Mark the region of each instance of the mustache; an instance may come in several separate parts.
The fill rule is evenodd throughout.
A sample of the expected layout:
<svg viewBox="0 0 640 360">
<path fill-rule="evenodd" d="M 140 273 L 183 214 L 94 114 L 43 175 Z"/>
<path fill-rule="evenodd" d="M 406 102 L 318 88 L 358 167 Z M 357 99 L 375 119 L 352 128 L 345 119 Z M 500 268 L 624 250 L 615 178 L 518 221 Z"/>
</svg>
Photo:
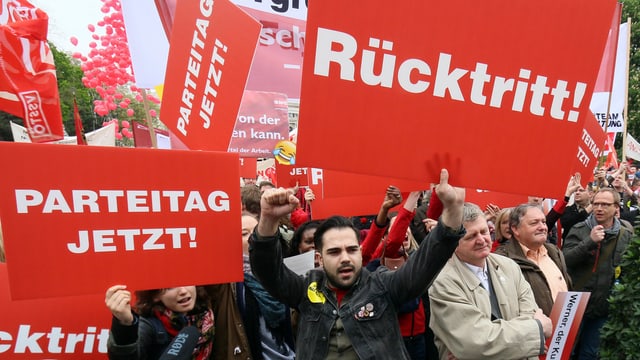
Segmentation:
<svg viewBox="0 0 640 360">
<path fill-rule="evenodd" d="M 345 264 L 338 267 L 337 271 L 339 272 L 343 270 L 350 270 L 355 271 L 355 267 L 354 266 L 349 264 Z"/>
</svg>

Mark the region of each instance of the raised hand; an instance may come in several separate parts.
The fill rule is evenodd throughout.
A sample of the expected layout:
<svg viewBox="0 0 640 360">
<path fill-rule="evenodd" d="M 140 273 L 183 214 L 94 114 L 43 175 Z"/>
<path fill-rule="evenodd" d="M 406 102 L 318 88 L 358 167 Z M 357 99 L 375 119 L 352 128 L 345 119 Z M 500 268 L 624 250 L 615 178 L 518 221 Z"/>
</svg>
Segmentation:
<svg viewBox="0 0 640 360">
<path fill-rule="evenodd" d="M 383 207 L 387 210 L 388 210 L 398 205 L 402 202 L 403 199 L 400 191 L 397 187 L 390 185 L 387 189 L 386 191 L 384 200 L 382 206 Z"/>
<path fill-rule="evenodd" d="M 264 236 L 273 236 L 277 231 L 280 218 L 290 213 L 299 206 L 299 202 L 292 189 L 276 188 L 266 190 L 262 195 L 261 200 L 261 214 L 257 230 L 259 235 Z"/>
<path fill-rule="evenodd" d="M 570 179 L 567 185 L 566 191 L 565 192 L 565 196 L 568 197 L 570 196 L 581 187 L 581 174 L 577 171 Z"/>
<path fill-rule="evenodd" d="M 443 208 L 442 221 L 444 225 L 454 229 L 459 229 L 462 225 L 462 212 L 465 196 L 465 189 L 451 186 L 448 182 L 449 176 L 447 169 L 442 169 L 440 176 L 440 183 L 436 186 L 435 190 L 438 197 L 443 204 Z"/>
<path fill-rule="evenodd" d="M 130 325 L 133 323 L 134 319 L 131 309 L 131 292 L 127 290 L 125 285 L 116 285 L 111 287 L 106 291 L 105 302 L 107 306 L 115 318 L 117 318 L 122 325 Z"/>
</svg>

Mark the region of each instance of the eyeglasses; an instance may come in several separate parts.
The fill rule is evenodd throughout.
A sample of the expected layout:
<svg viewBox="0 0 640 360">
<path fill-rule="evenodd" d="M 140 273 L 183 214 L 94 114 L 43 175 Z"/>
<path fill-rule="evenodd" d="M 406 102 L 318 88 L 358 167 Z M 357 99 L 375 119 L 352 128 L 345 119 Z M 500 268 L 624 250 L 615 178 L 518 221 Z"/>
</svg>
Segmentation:
<svg viewBox="0 0 640 360">
<path fill-rule="evenodd" d="M 605 208 L 616 204 L 614 203 L 602 203 L 598 202 L 596 203 L 592 203 L 592 206 L 595 208 L 601 207 Z"/>
</svg>

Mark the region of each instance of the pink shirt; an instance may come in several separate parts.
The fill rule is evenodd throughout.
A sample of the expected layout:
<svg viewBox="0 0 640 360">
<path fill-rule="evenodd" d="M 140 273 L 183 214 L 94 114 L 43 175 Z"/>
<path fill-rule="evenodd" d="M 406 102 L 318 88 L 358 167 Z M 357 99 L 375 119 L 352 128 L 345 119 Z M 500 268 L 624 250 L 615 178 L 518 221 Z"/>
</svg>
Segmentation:
<svg viewBox="0 0 640 360">
<path fill-rule="evenodd" d="M 520 242 L 523 251 L 527 258 L 536 264 L 541 270 L 545 276 L 551 292 L 552 298 L 555 301 L 558 292 L 568 292 L 567 283 L 558 267 L 552 259 L 548 255 L 548 251 L 543 245 L 537 250 L 531 250 Z"/>
</svg>

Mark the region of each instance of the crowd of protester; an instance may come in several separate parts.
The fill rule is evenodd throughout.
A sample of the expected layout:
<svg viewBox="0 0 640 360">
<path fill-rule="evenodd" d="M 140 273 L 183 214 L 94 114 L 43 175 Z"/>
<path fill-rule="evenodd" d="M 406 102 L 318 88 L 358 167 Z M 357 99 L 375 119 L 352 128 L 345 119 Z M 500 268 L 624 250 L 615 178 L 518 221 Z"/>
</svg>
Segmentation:
<svg viewBox="0 0 640 360">
<path fill-rule="evenodd" d="M 608 318 L 608 296 L 620 272 L 619 263 L 634 232 L 640 189 L 640 171 L 624 162 L 618 169 L 597 168 L 592 181 L 582 181 L 579 174 L 570 177 L 563 199 L 529 198 L 529 202 L 509 209 L 490 203 L 483 209 L 464 201 L 464 190 L 448 185 L 448 172 L 443 168 L 440 183 L 409 194 L 404 200 L 399 188 L 390 185 L 383 195 L 379 213 L 371 216 L 370 228 L 362 232 L 351 219 L 339 216 L 312 220 L 311 210 L 315 196 L 310 189 L 282 189 L 269 182 L 248 181 L 241 188 L 243 261 L 243 282 L 134 291 L 122 283 L 107 289 L 105 303 L 113 318 L 107 351 L 111 359 L 159 359 L 189 327 L 197 329 L 197 339 L 188 350 L 188 359 L 534 359 L 546 352 L 545 342 L 551 335 L 551 310 L 559 292 L 586 291 L 591 293 L 571 359 L 598 359 L 600 329 Z M 283 258 L 303 254 L 314 250 L 314 268 L 301 277 L 283 265 Z M 0 262 L 4 262 L 2 235 L 0 231 Z"/>
</svg>

